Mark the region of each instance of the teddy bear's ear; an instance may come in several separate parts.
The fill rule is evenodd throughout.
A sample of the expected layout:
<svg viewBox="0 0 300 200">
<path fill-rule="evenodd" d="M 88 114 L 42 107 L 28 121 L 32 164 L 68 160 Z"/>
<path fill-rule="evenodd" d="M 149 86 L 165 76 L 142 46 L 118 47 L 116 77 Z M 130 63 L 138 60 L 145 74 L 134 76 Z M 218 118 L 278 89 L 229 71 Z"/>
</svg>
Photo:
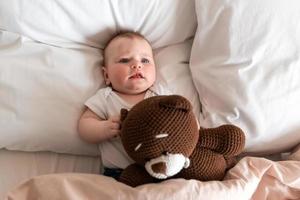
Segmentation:
<svg viewBox="0 0 300 200">
<path fill-rule="evenodd" d="M 123 122 L 126 118 L 128 114 L 129 111 L 126 109 L 122 108 L 120 112 L 120 121 Z"/>
<path fill-rule="evenodd" d="M 191 106 L 188 100 L 181 96 L 177 95 L 169 95 L 171 96 L 167 96 L 160 101 L 159 104 L 161 107 L 177 109 L 182 111 L 187 112 L 191 110 Z"/>
<path fill-rule="evenodd" d="M 120 128 L 121 131 L 122 127 L 123 123 L 127 116 L 129 111 L 126 109 L 122 108 L 120 112 L 120 123 L 121 121 Z"/>
</svg>

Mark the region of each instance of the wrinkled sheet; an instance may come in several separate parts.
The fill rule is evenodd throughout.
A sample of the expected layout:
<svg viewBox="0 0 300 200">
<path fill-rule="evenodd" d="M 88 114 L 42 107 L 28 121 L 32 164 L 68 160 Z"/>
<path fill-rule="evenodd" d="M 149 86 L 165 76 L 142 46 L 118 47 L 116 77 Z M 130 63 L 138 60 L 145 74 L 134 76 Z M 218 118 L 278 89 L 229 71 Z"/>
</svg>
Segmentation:
<svg viewBox="0 0 300 200">
<path fill-rule="evenodd" d="M 63 154 L 51 152 L 33 152 L 13 151 L 2 149 L 0 149 L 0 200 L 4 199 L 6 193 L 13 188 L 24 181 L 35 176 L 48 174 L 59 173 L 99 173 L 99 170 L 102 165 L 100 157 L 88 156 L 73 155 L 69 154 Z"/>
<path fill-rule="evenodd" d="M 194 180 L 174 179 L 168 180 L 158 184 L 148 184 L 133 188 L 118 182 L 111 178 L 100 175 L 82 174 L 71 173 L 67 174 L 59 174 L 39 176 L 31 179 L 9 192 L 6 200 L 21 200 L 50 199 L 54 200 L 63 199 L 81 200 L 86 199 L 161 199 L 165 200 L 170 199 L 228 199 L 232 200 L 237 199 L 255 199 L 259 200 L 268 199 L 300 199 L 300 161 L 293 160 L 276 162 L 263 158 L 249 157 L 245 157 L 237 163 L 235 167 L 228 171 L 227 175 L 223 181 L 216 181 L 202 182 Z"/>
</svg>

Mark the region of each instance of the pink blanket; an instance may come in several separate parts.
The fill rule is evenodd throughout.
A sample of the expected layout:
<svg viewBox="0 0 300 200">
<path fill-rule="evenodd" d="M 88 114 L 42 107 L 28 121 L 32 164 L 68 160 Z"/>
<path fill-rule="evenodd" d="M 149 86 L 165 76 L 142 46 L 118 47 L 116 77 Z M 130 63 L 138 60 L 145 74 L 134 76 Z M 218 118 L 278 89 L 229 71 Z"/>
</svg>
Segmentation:
<svg viewBox="0 0 300 200">
<path fill-rule="evenodd" d="M 148 184 L 133 188 L 120 183 L 111 178 L 100 175 L 82 174 L 57 174 L 40 176 L 30 179 L 10 192 L 5 200 L 21 200 L 50 199 L 52 200 L 65 199 L 79 200 L 86 199 L 161 199 L 165 200 L 170 199 L 228 199 L 232 200 L 253 199 L 257 200 L 270 199 L 274 200 L 283 199 L 300 199 L 300 161 L 283 161 L 275 162 L 262 158 L 246 157 L 239 161 L 237 165 L 229 171 L 223 181 L 218 181 L 202 182 L 194 180 L 174 179 L 165 181 L 158 184 Z"/>
</svg>

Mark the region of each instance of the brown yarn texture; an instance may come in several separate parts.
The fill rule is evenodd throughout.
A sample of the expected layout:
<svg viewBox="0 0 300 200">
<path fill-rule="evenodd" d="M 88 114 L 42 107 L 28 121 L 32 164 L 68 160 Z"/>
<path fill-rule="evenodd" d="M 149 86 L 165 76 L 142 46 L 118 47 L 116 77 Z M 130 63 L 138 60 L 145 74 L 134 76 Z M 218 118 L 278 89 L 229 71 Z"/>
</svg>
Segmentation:
<svg viewBox="0 0 300 200">
<path fill-rule="evenodd" d="M 160 156 L 166 153 L 180 153 L 190 158 L 190 166 L 173 176 L 188 179 L 195 179 L 204 181 L 209 180 L 222 180 L 228 167 L 227 161 L 241 153 L 244 147 L 245 141 L 245 137 L 243 131 L 238 127 L 231 125 L 224 125 L 216 128 L 204 129 L 198 130 L 196 119 L 193 113 L 191 103 L 184 97 L 177 95 L 171 95 L 169 96 L 159 96 L 148 98 L 137 104 L 129 111 L 121 110 L 121 118 L 122 122 L 121 135 L 123 145 L 128 154 L 136 163 L 127 167 L 121 175 L 119 181 L 131 186 L 136 186 L 147 183 L 155 182 L 159 181 L 149 175 L 144 168 L 144 164 L 149 160 Z M 157 137 L 157 135 L 167 135 L 167 137 Z"/>
</svg>

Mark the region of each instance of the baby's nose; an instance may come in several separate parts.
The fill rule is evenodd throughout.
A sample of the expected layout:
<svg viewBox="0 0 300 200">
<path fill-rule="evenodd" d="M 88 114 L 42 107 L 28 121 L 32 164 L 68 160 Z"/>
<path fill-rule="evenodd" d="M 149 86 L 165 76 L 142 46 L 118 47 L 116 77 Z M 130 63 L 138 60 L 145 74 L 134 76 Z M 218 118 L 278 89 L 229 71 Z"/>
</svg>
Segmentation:
<svg viewBox="0 0 300 200">
<path fill-rule="evenodd" d="M 132 64 L 131 68 L 134 69 L 141 69 L 142 67 L 143 66 L 139 63 L 136 63 Z"/>
</svg>

